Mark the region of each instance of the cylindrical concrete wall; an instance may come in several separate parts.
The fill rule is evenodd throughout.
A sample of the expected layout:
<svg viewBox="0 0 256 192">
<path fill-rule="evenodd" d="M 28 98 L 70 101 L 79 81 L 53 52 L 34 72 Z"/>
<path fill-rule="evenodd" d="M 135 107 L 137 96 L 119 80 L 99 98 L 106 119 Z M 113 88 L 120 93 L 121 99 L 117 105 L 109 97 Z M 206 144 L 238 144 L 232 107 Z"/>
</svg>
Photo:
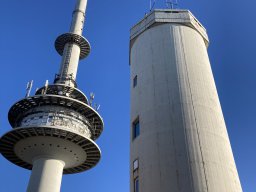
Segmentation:
<svg viewBox="0 0 256 192">
<path fill-rule="evenodd" d="M 135 39 L 131 47 L 130 67 L 131 73 L 131 147 L 130 155 L 131 173 L 130 177 L 131 185 L 130 191 L 134 192 L 134 185 L 136 178 L 139 178 L 139 192 L 238 192 L 242 191 L 234 159 L 219 100 L 204 40 L 198 32 L 188 26 L 170 23 L 164 24 L 162 23 L 146 30 Z M 139 121 L 140 132 L 138 137 L 134 138 L 134 121 Z M 133 170 L 133 162 L 138 159 L 139 167 L 135 174 Z M 135 76 L 137 80 L 134 85 Z"/>
<path fill-rule="evenodd" d="M 36 159 L 33 163 L 33 167 L 32 172 L 27 190 L 27 192 L 60 192 L 61 183 L 63 170 L 65 164 L 63 161 L 47 158 L 38 158 L 40 159 Z"/>
</svg>

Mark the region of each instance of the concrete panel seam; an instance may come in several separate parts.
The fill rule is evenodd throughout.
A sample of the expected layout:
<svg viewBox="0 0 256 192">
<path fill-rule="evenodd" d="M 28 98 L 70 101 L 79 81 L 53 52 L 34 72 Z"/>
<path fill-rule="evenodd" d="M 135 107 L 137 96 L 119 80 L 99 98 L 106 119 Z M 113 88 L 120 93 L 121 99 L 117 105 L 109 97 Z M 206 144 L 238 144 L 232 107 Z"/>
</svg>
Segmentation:
<svg viewBox="0 0 256 192">
<path fill-rule="evenodd" d="M 193 180 L 194 180 L 191 168 L 190 157 L 190 153 L 188 149 L 188 142 L 186 129 L 184 128 L 185 145 L 186 149 L 188 165 L 189 165 L 189 170 L 191 181 L 190 179 L 191 183 L 191 185 L 193 192 L 194 190 L 194 184 Z M 184 111 L 183 102 L 180 102 L 181 104 L 182 111 L 181 109 L 182 115 L 182 120 L 184 126 L 186 124 L 184 118 Z M 182 84 L 178 83 L 179 91 L 180 101 L 182 101 L 182 98 L 181 85 Z M 181 79 L 180 76 L 179 70 L 178 67 L 176 68 L 177 72 L 178 82 Z M 173 38 L 174 42 L 174 46 L 175 44 L 176 46 L 177 42 L 176 38 Z M 177 53 L 177 49 L 174 49 L 175 55 L 176 58 L 178 54 Z M 174 33 L 174 29 L 175 28 L 171 27 L 172 32 L 172 36 Z M 177 58 L 176 59 L 177 61 Z"/>
<path fill-rule="evenodd" d="M 199 133 L 198 129 L 198 125 L 196 116 L 194 106 L 193 98 L 191 89 L 190 80 L 188 72 L 186 57 L 185 52 L 183 38 L 183 32 L 180 27 L 179 29 L 178 27 L 180 37 L 181 45 L 181 47 L 183 51 L 182 52 L 184 59 L 185 68 L 186 76 L 188 79 L 189 92 L 191 99 L 192 107 L 195 121 L 196 127 L 196 132 L 198 137 L 198 141 L 200 149 L 201 156 L 202 160 L 204 173 L 205 177 L 206 187 L 207 187 L 207 191 L 209 191 L 207 179 L 205 167 L 205 164 L 202 151 L 202 147 L 201 145 Z"/>
</svg>

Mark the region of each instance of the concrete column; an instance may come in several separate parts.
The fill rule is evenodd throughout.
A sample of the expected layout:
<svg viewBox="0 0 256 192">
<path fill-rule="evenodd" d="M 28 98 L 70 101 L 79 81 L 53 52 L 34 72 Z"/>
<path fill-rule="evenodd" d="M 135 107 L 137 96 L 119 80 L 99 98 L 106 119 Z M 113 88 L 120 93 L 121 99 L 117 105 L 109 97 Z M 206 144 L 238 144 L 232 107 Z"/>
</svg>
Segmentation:
<svg viewBox="0 0 256 192">
<path fill-rule="evenodd" d="M 65 164 L 63 161 L 59 160 L 52 159 L 46 158 L 38 158 L 40 159 L 36 159 L 33 163 L 33 167 L 32 172 L 27 190 L 27 192 L 59 192 L 60 190 L 61 183 L 63 170 Z"/>
<path fill-rule="evenodd" d="M 69 43 L 65 45 L 64 52 L 62 59 L 62 63 L 60 69 L 59 74 L 61 74 L 61 78 L 67 78 L 71 77 L 68 75 L 72 75 L 73 80 L 77 79 L 76 78 L 78 67 L 79 60 L 80 54 L 80 48 L 78 45 L 74 44 L 71 44 Z M 68 81 L 65 82 L 69 83 Z"/>
</svg>

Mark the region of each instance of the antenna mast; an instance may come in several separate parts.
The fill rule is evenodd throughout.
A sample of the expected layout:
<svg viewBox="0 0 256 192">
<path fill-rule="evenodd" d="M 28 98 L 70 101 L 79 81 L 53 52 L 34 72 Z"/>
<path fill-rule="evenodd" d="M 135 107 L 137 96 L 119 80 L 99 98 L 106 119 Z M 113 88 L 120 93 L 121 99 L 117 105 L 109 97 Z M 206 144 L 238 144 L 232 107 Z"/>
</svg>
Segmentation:
<svg viewBox="0 0 256 192">
<path fill-rule="evenodd" d="M 172 9 L 176 8 L 174 7 L 178 5 L 178 0 L 166 0 L 166 7 Z"/>
<path fill-rule="evenodd" d="M 90 51 L 90 45 L 88 41 L 82 36 L 83 28 L 85 20 L 85 16 L 87 4 L 87 0 L 77 0 L 77 3 L 73 12 L 73 16 L 72 21 L 70 28 L 70 32 L 59 36 L 55 42 L 55 47 L 58 53 L 62 56 L 62 60 L 59 72 L 56 77 L 54 82 L 58 84 L 63 84 L 68 85 L 72 87 L 76 87 L 76 81 L 75 83 L 76 78 L 79 60 L 84 58 L 88 56 Z"/>
<path fill-rule="evenodd" d="M 165 0 L 165 4 L 166 8 L 170 9 L 174 9 L 178 4 L 178 0 Z M 150 0 L 150 13 L 152 11 L 155 6 L 156 2 L 156 0 Z"/>
<path fill-rule="evenodd" d="M 154 7 L 156 2 L 156 1 L 157 0 L 150 0 L 150 10 L 151 12 Z M 152 3 L 152 1 L 153 1 L 153 2 Z"/>
<path fill-rule="evenodd" d="M 27 83 L 26 92 L 26 97 L 25 95 L 26 98 L 30 96 L 30 94 L 33 84 L 33 80 L 32 80 Z"/>
</svg>

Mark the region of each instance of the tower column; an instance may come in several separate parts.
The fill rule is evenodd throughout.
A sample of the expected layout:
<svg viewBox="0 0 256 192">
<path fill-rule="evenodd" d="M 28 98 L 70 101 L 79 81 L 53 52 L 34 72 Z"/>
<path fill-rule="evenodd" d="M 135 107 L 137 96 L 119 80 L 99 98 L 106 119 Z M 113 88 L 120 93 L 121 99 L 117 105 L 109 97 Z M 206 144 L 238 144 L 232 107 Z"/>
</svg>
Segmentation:
<svg viewBox="0 0 256 192">
<path fill-rule="evenodd" d="M 65 164 L 63 161 L 54 159 L 46 158 L 39 158 L 34 161 L 33 166 L 32 172 L 27 190 L 27 192 L 58 192 L 60 191 L 63 169 Z"/>
<path fill-rule="evenodd" d="M 79 59 L 80 55 L 80 49 L 79 45 L 71 43 L 68 43 L 65 45 L 64 52 L 62 59 L 62 64 L 61 64 L 59 73 L 61 77 L 62 78 L 63 78 L 67 85 L 69 85 L 69 81 L 67 81 L 68 78 L 72 78 L 74 81 L 76 78 L 77 72 Z"/>
<path fill-rule="evenodd" d="M 82 35 L 83 28 L 84 24 L 85 16 L 85 12 L 87 4 L 87 0 L 78 0 L 75 9 L 73 13 L 73 17 L 71 26 L 70 31 L 72 33 L 79 34 L 77 35 Z"/>
</svg>

